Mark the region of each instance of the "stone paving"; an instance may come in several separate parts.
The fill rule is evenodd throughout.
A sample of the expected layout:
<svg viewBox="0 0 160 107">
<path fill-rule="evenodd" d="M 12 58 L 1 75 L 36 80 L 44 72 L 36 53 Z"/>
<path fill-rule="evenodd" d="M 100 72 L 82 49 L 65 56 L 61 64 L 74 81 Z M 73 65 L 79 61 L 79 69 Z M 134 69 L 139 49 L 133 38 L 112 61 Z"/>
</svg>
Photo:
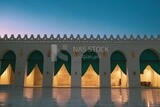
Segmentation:
<svg viewBox="0 0 160 107">
<path fill-rule="evenodd" d="M 160 107 L 160 89 L 156 88 L 30 88 L 10 87 L 0 86 L 0 107 Z"/>
</svg>

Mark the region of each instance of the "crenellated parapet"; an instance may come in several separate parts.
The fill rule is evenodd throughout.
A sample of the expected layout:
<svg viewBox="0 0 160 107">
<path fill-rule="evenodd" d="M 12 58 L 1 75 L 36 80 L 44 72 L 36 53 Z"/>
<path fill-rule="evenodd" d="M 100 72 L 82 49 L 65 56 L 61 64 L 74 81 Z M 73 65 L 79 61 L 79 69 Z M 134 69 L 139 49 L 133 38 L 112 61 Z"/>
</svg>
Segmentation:
<svg viewBox="0 0 160 107">
<path fill-rule="evenodd" d="M 79 34 L 75 35 L 68 35 L 64 34 L 62 37 L 60 34 L 56 35 L 56 36 L 52 34 L 50 35 L 45 34 L 43 35 L 39 35 L 41 34 L 36 35 L 30 34 L 32 35 L 26 35 L 28 34 L 23 35 L 17 34 L 19 35 L 13 35 L 15 34 L 9 35 L 5 34 L 4 36 L 0 35 L 0 43 L 50 43 L 54 42 L 67 43 L 99 43 L 160 43 L 160 35 L 155 36 L 151 35 L 150 36 L 144 35 L 143 36 L 137 35 L 128 35 L 130 36 L 124 35 L 123 36 L 117 35 L 95 35 L 97 36 L 90 34 L 92 35 L 86 35 L 80 36 Z"/>
</svg>

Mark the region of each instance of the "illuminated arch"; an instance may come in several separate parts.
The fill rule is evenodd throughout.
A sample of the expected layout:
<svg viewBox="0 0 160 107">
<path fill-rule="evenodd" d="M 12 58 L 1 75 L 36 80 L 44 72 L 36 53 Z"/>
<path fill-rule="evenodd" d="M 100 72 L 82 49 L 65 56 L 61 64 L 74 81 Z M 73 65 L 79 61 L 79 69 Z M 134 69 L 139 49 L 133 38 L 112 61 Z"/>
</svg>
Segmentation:
<svg viewBox="0 0 160 107">
<path fill-rule="evenodd" d="M 56 87 L 70 87 L 71 85 L 71 57 L 69 53 L 67 51 L 64 50 L 60 51 L 57 55 L 57 61 L 55 61 L 54 71 L 53 86 Z"/>
<path fill-rule="evenodd" d="M 1 62 L 0 78 L 0 84 L 12 84 L 13 82 L 14 77 L 15 69 L 16 56 L 14 52 L 10 50 L 11 51 L 7 51 L 3 56 Z"/>
<path fill-rule="evenodd" d="M 82 59 L 82 69 L 81 86 L 84 87 L 99 87 L 99 59 L 97 53 L 96 53 L 92 51 L 88 51 L 84 53 Z"/>
<path fill-rule="evenodd" d="M 119 51 L 114 51 L 111 56 L 110 60 L 111 62 L 110 67 L 111 65 L 111 86 L 122 86 L 126 87 L 127 86 L 127 82 L 126 67 L 126 59 L 123 53 Z"/>
<path fill-rule="evenodd" d="M 160 82 L 159 84 L 160 78 L 160 65 L 159 58 L 156 52 L 150 49 L 147 49 L 145 50 L 141 53 L 139 61 L 140 61 L 140 73 L 141 85 L 143 86 L 147 86 L 160 87 Z"/>
<path fill-rule="evenodd" d="M 28 61 L 27 71 L 27 75 L 26 79 L 25 86 L 42 86 L 43 76 L 43 62 L 44 60 L 43 55 L 40 51 L 36 50 L 37 51 L 33 51 L 29 56 L 27 61 Z"/>
</svg>

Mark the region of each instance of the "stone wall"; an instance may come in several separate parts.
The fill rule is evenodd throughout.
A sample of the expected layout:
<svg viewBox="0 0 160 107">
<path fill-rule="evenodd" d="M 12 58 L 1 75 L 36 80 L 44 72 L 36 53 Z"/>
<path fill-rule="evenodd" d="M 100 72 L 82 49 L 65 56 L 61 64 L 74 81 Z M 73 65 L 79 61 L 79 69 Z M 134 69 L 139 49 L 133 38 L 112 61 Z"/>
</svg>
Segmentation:
<svg viewBox="0 0 160 107">
<path fill-rule="evenodd" d="M 100 61 L 100 70 L 99 68 L 100 76 L 100 87 L 110 87 L 110 58 L 112 53 L 117 50 L 121 52 L 125 55 L 127 62 L 127 71 L 129 79 L 129 87 L 139 87 L 140 85 L 140 77 L 139 58 L 141 53 L 146 49 L 150 49 L 158 53 L 157 55 L 160 55 L 160 35 L 155 37 L 156 36 L 146 36 L 146 35 L 142 37 L 138 35 L 139 36 L 127 36 L 125 35 L 121 37 L 119 35 L 115 36 L 112 35 L 108 36 L 104 35 L 104 36 L 97 35 L 96 37 L 92 35 L 89 36 L 85 35 L 82 37 L 79 35 L 70 35 L 69 38 L 66 34 L 62 37 L 58 34 L 55 38 L 52 34 L 49 38 L 46 34 L 42 37 L 39 35 L 35 36 L 30 34 L 30 38 L 27 34 L 23 36 L 19 35 L 16 37 L 13 35 L 10 36 L 4 35 L 4 37 L 0 37 L 0 58 L 1 60 L 4 54 L 4 53 L 8 51 L 8 50 L 12 50 L 16 55 L 15 81 L 13 85 L 18 86 L 24 86 L 24 79 L 27 66 L 27 59 L 31 52 L 35 51 L 33 50 L 38 50 L 43 54 L 44 58 L 44 66 L 43 71 L 44 69 L 43 78 L 43 86 L 52 87 L 52 81 L 54 73 L 54 61 L 51 60 L 52 54 L 51 55 L 52 48 L 51 50 L 51 45 L 57 45 L 58 52 L 61 50 L 65 50 L 70 53 L 71 57 L 71 65 L 72 63 L 71 72 L 71 79 L 72 81 L 71 86 L 74 87 L 81 87 L 81 58 L 84 52 L 80 51 L 77 52 L 73 49 L 76 47 L 82 47 L 86 46 L 87 47 L 91 46 L 98 47 L 107 47 L 107 51 L 103 52 L 95 52 L 98 54 Z"/>
</svg>

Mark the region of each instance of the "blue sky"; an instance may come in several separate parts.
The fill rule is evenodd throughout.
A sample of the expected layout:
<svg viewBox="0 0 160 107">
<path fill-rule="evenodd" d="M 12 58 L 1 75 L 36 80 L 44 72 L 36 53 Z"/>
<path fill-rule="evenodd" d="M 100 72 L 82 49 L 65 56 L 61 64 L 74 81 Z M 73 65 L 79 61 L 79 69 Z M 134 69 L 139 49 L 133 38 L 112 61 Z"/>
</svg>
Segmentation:
<svg viewBox="0 0 160 107">
<path fill-rule="evenodd" d="M 87 34 L 95 34 L 93 35 L 99 34 L 103 35 L 104 34 L 111 35 L 109 34 L 131 35 L 129 34 L 138 35 L 136 34 L 142 35 L 146 34 L 147 35 L 156 35 L 160 34 L 160 0 L 0 0 L 0 35 L 9 34 L 56 34 L 82 34 L 80 35 Z"/>
</svg>

